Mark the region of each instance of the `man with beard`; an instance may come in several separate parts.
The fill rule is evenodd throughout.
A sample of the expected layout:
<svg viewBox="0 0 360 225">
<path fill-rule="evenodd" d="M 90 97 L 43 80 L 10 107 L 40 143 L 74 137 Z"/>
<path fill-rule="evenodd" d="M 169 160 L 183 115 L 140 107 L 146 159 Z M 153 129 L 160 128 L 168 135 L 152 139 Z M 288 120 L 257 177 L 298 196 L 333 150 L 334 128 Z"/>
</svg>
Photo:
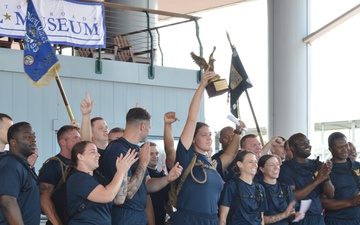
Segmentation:
<svg viewBox="0 0 360 225">
<path fill-rule="evenodd" d="M 212 160 L 216 160 L 220 158 L 220 157 L 226 150 L 230 144 L 233 138 L 235 129 L 233 127 L 227 126 L 228 127 L 224 127 L 220 132 L 219 142 L 220 142 L 222 146 L 222 150 L 215 154 L 211 157 Z M 234 165 L 235 167 L 236 162 L 234 161 L 224 170 L 217 168 L 220 175 L 225 182 L 233 178 L 235 174 L 233 170 Z M 245 124 L 241 121 L 240 122 L 245 128 Z"/>
<path fill-rule="evenodd" d="M 114 204 L 112 208 L 112 225 L 129 224 L 146 225 L 146 218 L 145 209 L 147 202 L 147 194 L 158 191 L 174 180 L 178 178 L 182 172 L 182 168 L 177 162 L 170 171 L 168 176 L 157 178 L 150 178 L 147 169 L 150 159 L 150 142 L 146 142 L 145 141 L 149 133 L 151 126 L 151 116 L 145 109 L 138 107 L 129 110 L 126 116 L 126 124 L 124 134 L 122 137 L 111 142 L 104 153 L 103 158 L 100 162 L 103 169 L 105 177 L 109 180 L 111 180 L 116 172 L 115 162 L 117 158 L 121 153 L 125 154 L 130 149 L 135 149 L 138 151 L 139 159 L 128 171 L 128 180 L 127 197 L 123 205 L 118 205 Z M 140 142 L 145 142 L 141 148 L 136 145 Z"/>
<path fill-rule="evenodd" d="M 0 156 L 7 154 L 8 152 L 5 148 L 8 143 L 7 137 L 7 133 L 10 126 L 13 125 L 13 121 L 11 117 L 9 115 L 2 113 L 0 113 Z M 31 155 L 27 158 L 28 161 L 31 166 L 34 166 L 38 157 L 38 149 L 36 149 L 36 151 Z"/>
<path fill-rule="evenodd" d="M 322 197 L 322 201 L 325 211 L 325 221 L 327 225 L 346 224 L 360 224 L 360 197 L 359 193 L 360 175 L 360 163 L 352 160 L 349 157 L 349 146 L 345 135 L 339 132 L 333 132 L 328 139 L 329 150 L 332 154 L 332 160 L 333 165 L 330 177 L 335 188 L 335 194 L 333 199 L 329 199 L 323 195 Z"/>
<path fill-rule="evenodd" d="M 26 122 L 22 122 L 12 125 L 9 129 L 7 135 L 9 146 L 9 153 L 3 156 L 0 161 L 0 208 L 0 224 L 40 224 L 40 194 L 38 178 L 32 166 L 28 163 L 27 159 L 30 155 L 34 154 L 37 149 L 35 132 L 33 130 L 30 124 Z"/>
<path fill-rule="evenodd" d="M 312 201 L 304 219 L 296 224 L 301 225 L 315 224 L 320 225 L 325 225 L 322 213 L 321 194 L 323 193 L 328 199 L 332 199 L 334 195 L 334 187 L 329 178 L 332 166 L 332 162 L 328 161 L 324 163 L 320 162 L 318 159 L 314 160 L 308 158 L 311 154 L 311 147 L 309 139 L 303 133 L 298 133 L 291 136 L 288 141 L 291 150 L 293 154 L 293 159 L 284 161 L 281 167 L 279 178 L 278 181 L 289 185 L 294 192 L 295 197 L 299 204 L 295 211 L 299 211 L 300 200 L 311 199 Z"/>
<path fill-rule="evenodd" d="M 212 159 L 213 160 L 219 158 L 220 155 L 223 154 L 224 151 L 230 143 L 233 137 L 234 133 L 233 134 L 234 128 L 232 127 L 229 126 L 225 127 L 220 130 L 220 134 L 219 141 L 220 142 L 222 146 L 222 150 L 219 151 L 211 157 Z"/>
</svg>

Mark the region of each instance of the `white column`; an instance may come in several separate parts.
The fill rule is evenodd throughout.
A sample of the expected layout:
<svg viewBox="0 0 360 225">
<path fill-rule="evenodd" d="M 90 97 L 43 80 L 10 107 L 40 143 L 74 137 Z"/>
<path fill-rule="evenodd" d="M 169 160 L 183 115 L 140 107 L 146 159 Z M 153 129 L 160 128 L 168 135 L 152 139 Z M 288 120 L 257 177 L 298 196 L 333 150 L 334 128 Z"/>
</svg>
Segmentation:
<svg viewBox="0 0 360 225">
<path fill-rule="evenodd" d="M 310 125 L 309 109 L 310 103 L 310 93 L 308 63 L 308 46 L 302 40 L 308 33 L 309 26 L 308 23 L 308 16 L 309 12 L 308 5 L 308 0 L 268 0 L 269 34 L 269 137 L 276 135 L 281 135 L 287 139 L 293 134 L 299 132 L 309 135 L 311 126 Z"/>
</svg>

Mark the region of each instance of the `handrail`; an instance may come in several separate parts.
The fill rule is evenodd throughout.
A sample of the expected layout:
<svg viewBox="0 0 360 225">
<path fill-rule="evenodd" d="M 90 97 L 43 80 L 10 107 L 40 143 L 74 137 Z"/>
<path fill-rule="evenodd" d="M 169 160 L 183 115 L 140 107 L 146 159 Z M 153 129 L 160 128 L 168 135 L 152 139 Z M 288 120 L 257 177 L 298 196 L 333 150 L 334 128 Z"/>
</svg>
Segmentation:
<svg viewBox="0 0 360 225">
<path fill-rule="evenodd" d="M 155 26 L 157 27 L 150 28 L 150 30 L 156 30 L 162 28 L 168 27 L 181 24 L 189 22 L 192 22 L 192 20 L 187 20 L 185 21 L 184 21 L 168 24 L 160 26 Z M 135 34 L 148 31 L 148 29 L 142 29 L 144 30 L 133 31 L 135 32 L 130 32 L 122 34 L 122 36 L 126 36 Z"/>
</svg>

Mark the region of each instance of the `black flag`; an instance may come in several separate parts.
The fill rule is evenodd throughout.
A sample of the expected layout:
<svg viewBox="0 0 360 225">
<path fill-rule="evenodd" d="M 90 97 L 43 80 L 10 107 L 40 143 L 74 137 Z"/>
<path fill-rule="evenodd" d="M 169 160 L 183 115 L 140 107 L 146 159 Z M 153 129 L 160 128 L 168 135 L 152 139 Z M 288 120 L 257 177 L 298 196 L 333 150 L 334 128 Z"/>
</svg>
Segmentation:
<svg viewBox="0 0 360 225">
<path fill-rule="evenodd" d="M 237 118 L 238 118 L 238 100 L 241 94 L 247 89 L 253 87 L 244 68 L 239 56 L 234 46 L 232 46 L 233 53 L 232 56 L 230 74 L 229 78 L 230 98 L 230 110 L 233 115 Z"/>
</svg>

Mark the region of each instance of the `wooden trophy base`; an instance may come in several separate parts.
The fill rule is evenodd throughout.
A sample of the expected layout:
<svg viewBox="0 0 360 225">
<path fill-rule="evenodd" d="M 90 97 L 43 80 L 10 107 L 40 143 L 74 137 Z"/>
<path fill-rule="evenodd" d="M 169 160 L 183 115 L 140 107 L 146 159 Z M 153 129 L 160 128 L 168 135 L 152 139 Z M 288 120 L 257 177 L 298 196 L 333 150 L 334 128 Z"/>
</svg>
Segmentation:
<svg viewBox="0 0 360 225">
<path fill-rule="evenodd" d="M 224 94 L 225 93 L 229 91 L 229 88 L 227 83 L 225 79 L 220 79 L 213 82 L 208 83 L 207 87 L 206 85 L 206 90 L 208 94 L 209 98 Z"/>
</svg>

